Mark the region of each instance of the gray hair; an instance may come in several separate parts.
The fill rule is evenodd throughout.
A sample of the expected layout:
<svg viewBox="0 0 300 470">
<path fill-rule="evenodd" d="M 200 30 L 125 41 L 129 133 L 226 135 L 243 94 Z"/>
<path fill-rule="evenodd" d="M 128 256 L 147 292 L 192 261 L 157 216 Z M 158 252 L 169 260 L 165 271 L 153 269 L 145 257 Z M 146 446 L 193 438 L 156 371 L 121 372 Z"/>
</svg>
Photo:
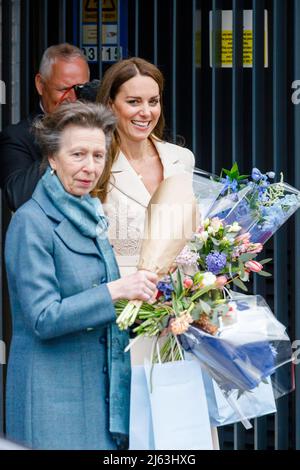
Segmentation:
<svg viewBox="0 0 300 470">
<path fill-rule="evenodd" d="M 61 143 L 61 136 L 64 130 L 67 126 L 72 125 L 87 128 L 97 128 L 102 130 L 105 136 L 106 151 L 110 145 L 112 136 L 115 129 L 116 123 L 116 118 L 110 110 L 102 105 L 89 102 L 75 101 L 77 102 L 64 102 L 51 113 L 45 114 L 42 118 L 38 118 L 33 122 L 32 129 L 35 135 L 37 143 L 41 150 L 43 156 L 43 160 L 40 168 L 44 171 L 48 164 L 48 156 L 54 156 L 59 151 Z"/>
<path fill-rule="evenodd" d="M 48 78 L 51 73 L 51 69 L 53 64 L 59 59 L 66 61 L 70 61 L 77 58 L 82 58 L 80 59 L 84 60 L 88 66 L 87 60 L 83 52 L 77 47 L 68 43 L 64 43 L 60 44 L 51 46 L 44 51 L 40 64 L 39 68 L 39 72 L 43 78 Z"/>
</svg>

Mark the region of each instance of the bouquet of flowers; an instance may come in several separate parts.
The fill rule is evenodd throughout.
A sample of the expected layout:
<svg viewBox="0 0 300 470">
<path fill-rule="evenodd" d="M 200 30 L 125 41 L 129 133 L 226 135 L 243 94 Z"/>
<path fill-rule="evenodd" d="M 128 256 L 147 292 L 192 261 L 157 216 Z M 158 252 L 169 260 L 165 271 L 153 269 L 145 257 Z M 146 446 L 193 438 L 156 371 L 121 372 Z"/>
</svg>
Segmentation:
<svg viewBox="0 0 300 470">
<path fill-rule="evenodd" d="M 298 190 L 289 185 L 284 182 L 282 172 L 280 182 L 272 182 L 275 177 L 275 172 L 269 172 L 262 174 L 259 169 L 253 168 L 250 181 L 246 175 L 239 175 L 237 164 L 234 164 L 231 170 L 223 170 L 227 178 L 223 178 L 224 188 L 220 198 L 216 202 L 212 209 L 212 213 L 219 216 L 227 225 L 237 221 L 242 228 L 241 233 L 250 232 L 252 243 L 265 243 L 288 219 L 300 206 L 300 195 Z M 223 199 L 232 202 L 227 207 L 226 211 L 221 210 L 220 205 Z"/>
<path fill-rule="evenodd" d="M 119 301 L 116 306 L 119 328 L 131 327 L 136 336 L 131 345 L 144 336 L 163 339 L 160 343 L 159 361 L 164 362 L 179 360 L 182 356 L 181 348 L 194 354 L 228 397 L 233 389 L 241 393 L 254 389 L 283 364 L 292 360 L 291 346 L 283 325 L 278 322 L 262 298 L 258 296 L 248 296 L 234 300 L 229 289 L 231 283 L 244 291 L 251 272 L 270 277 L 263 267 L 270 259 L 256 260 L 266 241 L 300 206 L 300 193 L 284 183 L 282 177 L 280 183 L 270 183 L 275 176 L 272 172 L 264 175 L 257 169 L 253 169 L 251 181 L 246 175 L 240 175 L 236 163 L 231 170 L 223 170 L 226 176 L 218 181 L 212 177 L 208 178 L 201 172 L 194 175 L 194 193 L 200 209 L 205 216 L 191 234 L 175 244 L 173 240 L 144 240 L 140 266 L 145 268 L 145 258 L 151 261 L 151 269 L 155 268 L 162 276 L 157 286 L 158 291 L 155 303 L 140 303 L 133 315 L 128 313 L 128 301 Z M 190 225 L 192 210 L 186 218 L 179 220 L 180 226 Z M 180 197 L 187 201 L 181 186 Z M 158 270 L 159 260 L 165 270 Z M 161 200 L 155 196 L 155 202 L 159 205 Z M 152 224 L 148 217 L 148 232 Z M 157 361 L 154 347 L 153 362 Z M 176 269 L 170 272 L 172 262 Z M 205 205 L 200 201 L 206 197 Z M 172 191 L 171 201 L 176 192 Z"/>
</svg>

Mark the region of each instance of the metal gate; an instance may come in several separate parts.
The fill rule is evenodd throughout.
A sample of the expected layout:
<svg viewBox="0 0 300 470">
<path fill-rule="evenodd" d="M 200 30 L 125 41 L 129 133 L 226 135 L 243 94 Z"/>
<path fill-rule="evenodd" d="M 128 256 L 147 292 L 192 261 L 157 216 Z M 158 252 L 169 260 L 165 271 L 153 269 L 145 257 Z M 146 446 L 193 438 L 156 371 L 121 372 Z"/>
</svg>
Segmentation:
<svg viewBox="0 0 300 470">
<path fill-rule="evenodd" d="M 2 11 L 1 48 L 1 79 L 6 83 L 6 104 L 1 106 L 2 127 L 27 115 L 35 105 L 37 98 L 32 82 L 43 51 L 48 45 L 67 41 L 88 49 L 83 31 L 83 9 L 87 2 L 99 21 L 108 4 L 116 9 L 118 33 L 115 48 L 118 57 L 138 55 L 157 64 L 166 77 L 165 110 L 167 126 L 167 138 L 173 140 L 184 139 L 186 145 L 195 152 L 198 167 L 217 173 L 237 160 L 241 171 L 248 172 L 254 165 L 263 170 L 283 171 L 287 182 L 300 188 L 300 106 L 297 102 L 297 82 L 300 78 L 300 0 L 107 0 L 99 1 L 67 0 L 2 0 L 0 7 Z M 278 232 L 280 233 L 266 247 L 267 255 L 273 257 L 273 277 L 269 280 L 255 280 L 252 291 L 263 294 L 279 319 L 287 325 L 292 340 L 300 337 L 300 262 L 300 216 L 299 214 Z M 220 430 L 221 447 L 225 449 L 300 449 L 300 371 L 296 367 L 296 391 L 278 402 L 278 415 L 255 419 L 253 430 L 245 431 L 240 425 L 228 426 Z M 109 63 L 103 56 L 103 23 L 96 20 L 97 44 L 91 64 L 92 78 L 100 78 Z M 0 332 L 8 342 L 10 332 L 7 293 L 2 275 L 2 292 Z M 2 202 L 1 219 L 1 246 L 9 217 L 7 209 Z M 3 390 L 0 399 L 0 431 L 3 424 Z"/>
</svg>

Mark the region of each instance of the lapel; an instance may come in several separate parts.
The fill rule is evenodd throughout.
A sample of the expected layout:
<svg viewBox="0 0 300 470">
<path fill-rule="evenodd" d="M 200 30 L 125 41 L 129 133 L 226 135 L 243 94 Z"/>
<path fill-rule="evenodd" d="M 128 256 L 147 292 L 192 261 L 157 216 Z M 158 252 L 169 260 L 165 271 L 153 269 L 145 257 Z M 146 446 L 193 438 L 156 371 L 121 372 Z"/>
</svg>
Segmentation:
<svg viewBox="0 0 300 470">
<path fill-rule="evenodd" d="M 83 236 L 73 224 L 67 219 L 62 214 L 52 203 L 44 189 L 41 180 L 35 190 L 32 199 L 36 201 L 46 215 L 56 223 L 54 231 L 67 247 L 72 251 L 82 254 L 91 254 L 100 257 L 102 256 L 99 252 L 93 239 Z"/>
<path fill-rule="evenodd" d="M 130 199 L 136 202 L 146 208 L 150 200 L 150 195 L 147 190 L 143 183 L 139 177 L 122 152 L 120 152 L 116 160 L 113 165 L 111 170 L 112 176 L 110 180 L 111 185 L 122 193 Z"/>
<path fill-rule="evenodd" d="M 130 164 L 124 154 L 120 152 L 118 157 L 112 167 L 112 176 L 110 181 L 111 185 L 130 199 L 147 208 L 151 197 L 144 184 Z M 176 146 L 175 145 L 171 152 L 170 144 L 156 140 L 152 140 L 157 150 L 163 166 L 164 178 L 165 179 L 184 170 L 184 166 L 183 164 L 175 153 Z"/>
</svg>

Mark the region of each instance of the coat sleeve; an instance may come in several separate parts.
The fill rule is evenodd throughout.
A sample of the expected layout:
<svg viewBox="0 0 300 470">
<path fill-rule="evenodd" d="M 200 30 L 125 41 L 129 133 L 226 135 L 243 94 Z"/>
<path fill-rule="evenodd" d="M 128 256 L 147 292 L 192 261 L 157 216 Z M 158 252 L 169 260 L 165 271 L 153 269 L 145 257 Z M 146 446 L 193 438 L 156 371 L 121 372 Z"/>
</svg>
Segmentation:
<svg viewBox="0 0 300 470">
<path fill-rule="evenodd" d="M 6 200 L 9 207 L 12 211 L 16 211 L 20 206 L 30 199 L 37 184 L 40 178 L 40 166 L 41 160 L 36 157 L 40 157 L 34 143 L 33 139 L 29 134 L 28 130 L 21 128 L 16 128 L 19 126 L 11 126 L 0 134 L 0 154 L 1 168 L 0 185 L 3 191 Z M 25 135 L 27 131 L 28 135 Z"/>
<path fill-rule="evenodd" d="M 195 165 L 195 157 L 192 151 L 188 150 L 188 157 L 189 157 L 187 166 L 187 170 L 192 173 L 194 169 Z"/>
<path fill-rule="evenodd" d="M 116 319 L 114 305 L 106 284 L 102 284 L 88 289 L 66 298 L 61 297 L 59 284 L 55 269 L 53 254 L 53 230 L 46 216 L 41 221 L 41 216 L 21 208 L 13 217 L 7 236 L 5 251 L 9 289 L 12 307 L 17 306 L 23 317 L 22 321 L 41 339 L 45 340 L 99 326 L 106 326 Z"/>
</svg>

